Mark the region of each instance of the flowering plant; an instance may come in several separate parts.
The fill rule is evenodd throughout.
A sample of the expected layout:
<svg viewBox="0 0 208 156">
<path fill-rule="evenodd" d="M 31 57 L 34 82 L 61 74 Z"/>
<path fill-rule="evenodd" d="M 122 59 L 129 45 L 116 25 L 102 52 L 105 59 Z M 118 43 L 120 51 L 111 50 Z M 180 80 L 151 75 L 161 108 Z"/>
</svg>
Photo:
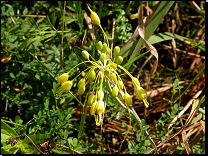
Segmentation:
<svg viewBox="0 0 208 156">
<path fill-rule="evenodd" d="M 82 51 L 82 56 L 87 60 L 80 63 L 74 67 L 68 72 L 61 75 L 57 80 L 58 82 L 54 88 L 55 90 L 61 84 L 61 90 L 66 93 L 70 91 L 72 87 L 74 81 L 81 73 L 71 80 L 68 80 L 70 72 L 75 68 L 80 65 L 84 63 L 91 63 L 91 66 L 85 69 L 83 72 L 87 71 L 85 77 L 79 80 L 77 85 L 78 89 L 77 93 L 80 95 L 84 94 L 86 81 L 87 80 L 94 82 L 94 86 L 92 92 L 88 97 L 87 103 L 91 105 L 90 114 L 94 116 L 97 127 L 102 123 L 102 115 L 105 111 L 104 96 L 103 86 L 104 82 L 110 83 L 111 88 L 113 97 L 117 97 L 119 92 L 125 101 L 128 106 L 133 104 L 132 98 L 128 93 L 122 80 L 117 71 L 118 67 L 119 68 L 124 71 L 131 79 L 133 84 L 136 89 L 136 95 L 138 99 L 143 101 L 146 108 L 148 108 L 149 105 L 146 98 L 146 93 L 144 89 L 140 85 L 139 80 L 131 75 L 124 67 L 120 65 L 123 61 L 123 57 L 119 55 L 120 51 L 120 47 L 116 46 L 114 47 L 113 51 L 109 48 L 109 44 L 108 39 L 100 23 L 100 19 L 98 15 L 90 9 L 89 5 L 88 8 L 91 13 L 91 18 L 92 22 L 100 27 L 106 39 L 107 43 L 102 43 L 100 40 L 97 44 L 97 48 L 100 52 L 99 60 L 95 61 L 89 59 L 89 53 L 85 50 Z M 113 57 L 111 60 L 110 55 L 113 52 Z"/>
</svg>

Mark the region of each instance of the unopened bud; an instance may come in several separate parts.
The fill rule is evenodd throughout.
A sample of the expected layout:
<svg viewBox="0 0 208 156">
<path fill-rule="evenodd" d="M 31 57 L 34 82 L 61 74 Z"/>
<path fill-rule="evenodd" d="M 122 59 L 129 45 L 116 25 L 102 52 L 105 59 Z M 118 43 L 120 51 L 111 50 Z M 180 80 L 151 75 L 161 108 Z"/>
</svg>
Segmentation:
<svg viewBox="0 0 208 156">
<path fill-rule="evenodd" d="M 114 49 L 113 53 L 115 54 L 113 55 L 118 55 L 120 51 L 120 47 L 116 46 Z"/>
<path fill-rule="evenodd" d="M 116 86 L 114 87 L 113 87 L 112 91 L 112 95 L 115 97 L 119 96 L 118 95 L 118 87 Z"/>
<path fill-rule="evenodd" d="M 116 83 L 117 81 L 117 77 L 115 73 L 111 73 L 111 76 L 114 82 Z"/>
<path fill-rule="evenodd" d="M 103 47 L 102 49 L 103 53 L 107 52 L 107 48 L 108 49 L 106 42 L 105 44 L 104 42 Z"/>
<path fill-rule="evenodd" d="M 63 83 L 61 87 L 61 88 L 63 91 L 64 92 L 68 93 L 70 90 L 72 86 L 72 81 L 67 81 Z"/>
<path fill-rule="evenodd" d="M 130 95 L 126 92 L 124 95 L 124 98 L 127 104 L 128 105 L 132 105 L 133 101 L 132 103 L 132 99 Z"/>
<path fill-rule="evenodd" d="M 100 40 L 97 44 L 97 49 L 101 51 L 103 47 L 102 42 Z"/>
<path fill-rule="evenodd" d="M 82 85 L 78 88 L 78 95 L 82 95 L 85 91 L 85 87 L 86 86 Z"/>
<path fill-rule="evenodd" d="M 93 104 L 95 100 L 95 96 L 96 95 L 92 94 L 90 96 L 89 94 L 88 100 L 88 104 L 91 105 L 92 105 L 92 102 Z"/>
<path fill-rule="evenodd" d="M 103 53 L 101 53 L 100 56 L 100 58 L 99 58 L 101 62 L 105 62 L 104 61 L 106 57 L 107 56 Z"/>
<path fill-rule="evenodd" d="M 85 85 L 85 79 L 83 78 L 81 79 L 80 79 L 77 86 L 78 86 L 79 89 L 81 85 Z"/>
<path fill-rule="evenodd" d="M 82 55 L 85 59 L 89 59 L 89 54 L 85 49 L 83 52 L 82 50 Z"/>
<path fill-rule="evenodd" d="M 118 56 L 116 62 L 117 64 L 121 64 L 123 61 L 123 57 L 122 56 Z"/>
</svg>

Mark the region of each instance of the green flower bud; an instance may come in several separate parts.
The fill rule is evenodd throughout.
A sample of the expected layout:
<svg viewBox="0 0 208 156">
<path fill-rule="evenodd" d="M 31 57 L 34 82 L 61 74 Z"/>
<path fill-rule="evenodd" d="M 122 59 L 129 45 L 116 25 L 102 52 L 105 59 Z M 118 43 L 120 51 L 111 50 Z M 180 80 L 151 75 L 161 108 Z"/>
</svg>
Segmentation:
<svg viewBox="0 0 208 156">
<path fill-rule="evenodd" d="M 121 90 L 123 89 L 123 83 L 120 79 L 117 83 L 118 88 Z"/>
<path fill-rule="evenodd" d="M 118 95 L 118 87 L 116 86 L 114 87 L 113 87 L 112 91 L 112 95 L 115 97 L 119 96 Z"/>
<path fill-rule="evenodd" d="M 105 110 L 104 102 L 101 100 L 100 100 L 97 102 L 96 109 L 98 113 L 99 114 L 103 114 Z"/>
<path fill-rule="evenodd" d="M 108 49 L 106 42 L 105 44 L 104 42 L 103 47 L 102 49 L 103 53 L 107 52 L 107 48 Z"/>
<path fill-rule="evenodd" d="M 120 47 L 116 46 L 114 49 L 114 55 L 118 55 L 120 51 Z"/>
<path fill-rule="evenodd" d="M 108 68 L 104 70 L 104 74 L 105 76 L 109 76 L 110 72 L 109 68 Z"/>
<path fill-rule="evenodd" d="M 128 105 L 132 105 L 133 101 L 132 103 L 132 99 L 130 95 L 126 92 L 124 95 L 124 98 L 127 104 Z"/>
<path fill-rule="evenodd" d="M 132 78 L 132 83 L 134 87 L 136 87 L 140 86 L 140 82 L 139 81 L 135 76 L 133 80 Z"/>
<path fill-rule="evenodd" d="M 57 80 L 58 83 L 61 84 L 62 84 L 68 80 L 69 76 L 67 73 L 65 73 L 61 75 Z"/>
<path fill-rule="evenodd" d="M 83 78 L 81 79 L 80 79 L 77 86 L 78 86 L 79 89 L 81 87 L 79 86 L 85 85 L 85 79 Z"/>
<path fill-rule="evenodd" d="M 89 54 L 85 49 L 83 52 L 82 50 L 82 55 L 85 59 L 89 59 Z"/>
<path fill-rule="evenodd" d="M 149 104 L 146 99 L 146 94 L 145 90 L 141 87 L 136 87 L 136 92 L 135 90 L 136 94 L 136 95 L 139 100 L 143 100 L 143 101 L 145 105 L 147 109 L 149 105 Z"/>
<path fill-rule="evenodd" d="M 111 73 L 111 76 L 114 82 L 116 83 L 117 81 L 117 77 L 115 73 Z"/>
<path fill-rule="evenodd" d="M 123 61 L 123 57 L 122 56 L 118 56 L 116 62 L 117 64 L 121 64 Z"/>
<path fill-rule="evenodd" d="M 92 81 L 95 79 L 96 75 L 95 71 L 92 69 L 90 69 L 87 73 L 87 78 Z"/>
<path fill-rule="evenodd" d="M 99 17 L 96 12 L 92 11 L 88 5 L 87 4 L 89 11 L 90 9 L 91 15 L 90 14 L 91 18 L 91 19 L 94 24 L 100 25 L 100 21 Z"/>
<path fill-rule="evenodd" d="M 108 56 L 112 51 L 111 50 L 111 49 L 108 48 L 106 52 Z"/>
<path fill-rule="evenodd" d="M 104 92 L 101 90 L 100 89 L 97 93 L 97 99 L 99 100 L 103 100 L 104 96 Z"/>
<path fill-rule="evenodd" d="M 105 61 L 106 55 L 103 53 L 101 53 L 100 56 L 100 58 L 99 58 L 101 62 L 104 62 Z"/>
<path fill-rule="evenodd" d="M 117 64 L 113 63 L 112 62 L 111 66 L 115 71 L 117 68 Z"/>
<path fill-rule="evenodd" d="M 63 91 L 64 92 L 68 93 L 70 90 L 72 86 L 72 81 L 67 81 L 63 83 L 61 87 L 61 88 Z"/>
<path fill-rule="evenodd" d="M 85 91 L 85 87 L 86 86 L 82 85 L 78 88 L 78 95 L 82 95 Z"/>
<path fill-rule="evenodd" d="M 95 101 L 92 105 L 90 110 L 90 114 L 93 115 L 95 115 L 96 110 L 96 106 L 97 102 Z"/>
<path fill-rule="evenodd" d="M 103 47 L 102 42 L 100 40 L 97 44 L 97 49 L 101 51 Z"/>
<path fill-rule="evenodd" d="M 92 94 L 90 96 L 89 94 L 88 100 L 88 104 L 91 105 L 92 105 L 92 102 L 93 104 L 95 100 L 95 96 L 96 95 Z"/>
</svg>

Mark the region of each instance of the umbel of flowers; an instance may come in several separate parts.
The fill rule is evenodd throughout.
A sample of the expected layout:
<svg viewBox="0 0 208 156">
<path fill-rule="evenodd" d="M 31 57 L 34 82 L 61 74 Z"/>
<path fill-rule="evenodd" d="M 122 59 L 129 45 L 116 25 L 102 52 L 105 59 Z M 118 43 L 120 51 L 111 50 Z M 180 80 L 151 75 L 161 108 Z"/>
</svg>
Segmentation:
<svg viewBox="0 0 208 156">
<path fill-rule="evenodd" d="M 120 65 L 123 61 L 123 57 L 119 56 L 120 48 L 117 46 L 114 47 L 113 52 L 113 60 L 110 59 L 110 55 L 112 52 L 109 46 L 108 40 L 104 31 L 100 24 L 100 20 L 97 14 L 91 10 L 88 5 L 88 8 L 91 13 L 91 18 L 92 22 L 100 27 L 107 40 L 107 44 L 100 41 L 97 44 L 97 48 L 100 52 L 99 60 L 93 61 L 89 59 L 89 53 L 83 49 L 82 55 L 87 61 L 82 62 L 74 67 L 68 72 L 61 75 L 57 80 L 58 82 L 54 88 L 55 90 L 60 84 L 62 92 L 68 93 L 71 89 L 74 81 L 80 74 L 76 76 L 73 80 L 69 80 L 69 74 L 72 70 L 78 66 L 83 63 L 87 63 L 88 61 L 92 65 L 83 71 L 87 71 L 85 77 L 79 80 L 77 85 L 78 89 L 77 93 L 80 95 L 84 94 L 85 90 L 85 84 L 86 80 L 94 81 L 94 85 L 92 93 L 88 97 L 87 101 L 90 106 L 91 104 L 90 114 L 94 116 L 97 126 L 100 126 L 102 119 L 102 115 L 105 111 L 105 105 L 103 100 L 104 98 L 103 85 L 104 81 L 108 81 L 112 88 L 112 96 L 117 97 L 119 92 L 120 92 L 124 99 L 127 105 L 132 105 L 132 98 L 127 92 L 121 78 L 117 72 L 117 68 L 122 69 L 131 79 L 134 87 L 136 87 L 136 95 L 139 100 L 143 100 L 145 106 L 148 107 L 149 105 L 146 99 L 146 93 L 144 89 L 140 85 L 139 80 L 131 75 L 125 68 Z"/>
</svg>

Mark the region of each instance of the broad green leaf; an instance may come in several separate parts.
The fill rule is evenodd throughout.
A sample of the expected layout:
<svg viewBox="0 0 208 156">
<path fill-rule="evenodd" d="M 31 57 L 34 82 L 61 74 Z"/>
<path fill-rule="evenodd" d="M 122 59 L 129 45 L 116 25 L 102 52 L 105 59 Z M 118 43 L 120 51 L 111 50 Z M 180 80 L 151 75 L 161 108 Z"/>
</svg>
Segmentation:
<svg viewBox="0 0 208 156">
<path fill-rule="evenodd" d="M 7 139 L 11 137 L 16 137 L 18 134 L 14 131 L 16 130 L 14 130 L 8 125 L 3 121 L 1 119 L 1 143 L 4 142 L 6 142 L 6 138 Z"/>
<path fill-rule="evenodd" d="M 16 154 L 16 153 L 19 149 L 20 148 L 13 146 L 15 147 L 10 146 L 12 145 L 11 144 L 1 147 L 1 154 Z"/>
</svg>

